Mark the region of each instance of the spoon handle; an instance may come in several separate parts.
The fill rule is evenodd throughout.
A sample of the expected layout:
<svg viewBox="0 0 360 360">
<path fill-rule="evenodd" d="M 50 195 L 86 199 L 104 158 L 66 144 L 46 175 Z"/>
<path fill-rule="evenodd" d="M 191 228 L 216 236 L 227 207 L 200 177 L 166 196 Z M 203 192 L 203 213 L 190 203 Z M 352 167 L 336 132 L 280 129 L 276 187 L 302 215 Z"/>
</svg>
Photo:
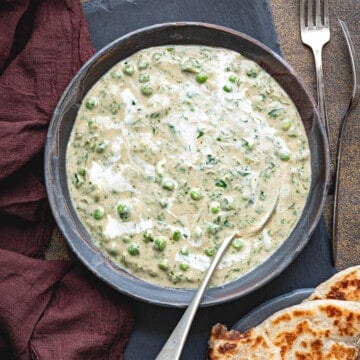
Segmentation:
<svg viewBox="0 0 360 360">
<path fill-rule="evenodd" d="M 177 360 L 179 359 L 188 334 L 194 317 L 196 313 L 204 293 L 210 280 L 212 275 L 229 244 L 238 235 L 233 235 L 224 239 L 223 243 L 218 250 L 209 268 L 201 282 L 192 300 L 175 328 L 167 341 L 156 358 L 156 360 Z"/>
</svg>

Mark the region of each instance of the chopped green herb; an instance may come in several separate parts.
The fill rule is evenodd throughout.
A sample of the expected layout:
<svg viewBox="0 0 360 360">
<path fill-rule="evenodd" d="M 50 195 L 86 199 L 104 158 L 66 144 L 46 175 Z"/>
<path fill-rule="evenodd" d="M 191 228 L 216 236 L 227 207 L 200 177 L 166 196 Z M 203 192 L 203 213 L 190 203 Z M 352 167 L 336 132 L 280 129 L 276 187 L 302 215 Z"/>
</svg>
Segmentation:
<svg viewBox="0 0 360 360">
<path fill-rule="evenodd" d="M 256 78 L 258 74 L 257 73 L 254 69 L 251 69 L 246 71 L 246 75 L 251 78 Z"/>
<path fill-rule="evenodd" d="M 82 176 L 85 176 L 86 174 L 86 169 L 82 168 L 78 169 L 77 173 Z"/>
<path fill-rule="evenodd" d="M 198 128 L 197 133 L 197 138 L 199 138 L 203 136 L 205 134 L 203 130 L 199 130 Z"/>
<path fill-rule="evenodd" d="M 208 257 L 212 257 L 214 256 L 216 252 L 214 248 L 207 248 L 206 250 L 205 248 L 205 253 Z"/>
<path fill-rule="evenodd" d="M 216 158 L 211 155 L 212 154 L 207 154 L 206 163 L 208 165 L 217 163 L 216 162 Z"/>
<path fill-rule="evenodd" d="M 227 218 L 224 222 L 224 226 L 225 226 L 229 228 L 233 228 L 234 226 Z"/>
<path fill-rule="evenodd" d="M 275 108 L 268 112 L 268 114 L 270 117 L 275 119 L 276 118 L 281 115 L 284 111 L 284 109 L 282 108 Z"/>
<path fill-rule="evenodd" d="M 128 205 L 124 204 L 119 204 L 117 207 L 117 212 L 120 218 L 124 221 L 128 220 L 130 217 L 130 209 Z"/>
<path fill-rule="evenodd" d="M 171 124 L 167 124 L 169 131 L 173 134 L 177 133 L 176 132 L 175 126 Z"/>
<path fill-rule="evenodd" d="M 196 74 L 200 72 L 201 68 L 201 66 L 199 62 L 195 59 L 188 59 L 184 61 L 180 64 L 180 66 L 181 70 L 185 72 L 190 72 L 188 73 Z"/>
<path fill-rule="evenodd" d="M 147 230 L 143 233 L 143 239 L 145 243 L 146 241 L 146 243 L 154 240 L 153 239 L 153 238 L 151 233 Z"/>
<path fill-rule="evenodd" d="M 223 188 L 226 188 L 227 186 L 227 184 L 221 179 L 217 180 L 216 179 L 215 186 Z"/>
<path fill-rule="evenodd" d="M 103 153 L 107 147 L 109 143 L 108 141 L 104 140 L 102 141 L 97 145 L 95 149 L 97 153 Z"/>
<path fill-rule="evenodd" d="M 162 259 L 158 264 L 158 266 L 160 269 L 165 271 L 169 269 L 169 261 L 166 259 Z"/>
<path fill-rule="evenodd" d="M 174 231 L 172 236 L 173 240 L 178 241 L 181 239 L 182 235 L 181 236 L 181 232 L 180 230 L 176 230 Z"/>
</svg>

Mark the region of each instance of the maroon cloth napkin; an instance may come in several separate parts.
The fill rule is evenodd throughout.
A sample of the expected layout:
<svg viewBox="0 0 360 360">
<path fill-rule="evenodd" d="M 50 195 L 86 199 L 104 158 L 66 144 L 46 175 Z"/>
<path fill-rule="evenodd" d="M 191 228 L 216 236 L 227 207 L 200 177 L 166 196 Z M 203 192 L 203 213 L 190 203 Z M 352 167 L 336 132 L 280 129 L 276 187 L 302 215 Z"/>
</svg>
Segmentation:
<svg viewBox="0 0 360 360">
<path fill-rule="evenodd" d="M 55 106 L 61 94 L 77 70 L 94 52 L 90 43 L 87 23 L 79 0 L 0 0 L 0 350 L 8 349 L 18 359 L 122 359 L 124 349 L 133 325 L 133 316 L 125 298 L 101 283 L 79 265 L 58 261 L 46 261 L 42 259 L 54 225 L 47 200 L 42 174 L 43 160 L 42 155 L 48 124 Z M 0 351 L 0 359 L 6 355 Z"/>
</svg>

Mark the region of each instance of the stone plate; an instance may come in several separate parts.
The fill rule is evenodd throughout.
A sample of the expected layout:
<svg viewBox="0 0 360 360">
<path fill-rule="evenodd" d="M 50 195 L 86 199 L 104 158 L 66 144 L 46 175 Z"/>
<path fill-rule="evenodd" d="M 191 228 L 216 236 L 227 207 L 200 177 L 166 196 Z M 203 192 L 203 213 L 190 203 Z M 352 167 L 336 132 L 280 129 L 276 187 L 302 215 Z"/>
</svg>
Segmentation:
<svg viewBox="0 0 360 360">
<path fill-rule="evenodd" d="M 188 22 L 177 22 L 150 26 L 128 34 L 116 40 L 96 53 L 79 71 L 70 83 L 61 98 L 55 110 L 49 127 L 45 150 L 45 177 L 49 201 L 55 219 L 70 248 L 85 265 L 97 276 L 112 287 L 134 298 L 154 304 L 178 307 L 185 307 L 190 301 L 195 291 L 188 289 L 179 289 L 163 287 L 146 282 L 140 279 L 114 264 L 94 246 L 88 234 L 76 215 L 70 199 L 65 170 L 65 155 L 68 139 L 82 99 L 95 82 L 111 67 L 122 59 L 143 48 L 168 44 L 199 44 L 224 47 L 237 51 L 256 62 L 273 76 L 293 100 L 300 114 L 308 137 L 311 154 L 312 175 L 310 192 L 302 215 L 297 225 L 289 237 L 269 259 L 239 279 L 225 285 L 211 288 L 206 291 L 201 305 L 212 305 L 226 302 L 243 296 L 261 287 L 277 276 L 290 264 L 306 245 L 319 220 L 327 189 L 329 166 L 329 157 L 327 140 L 313 99 L 301 80 L 282 58 L 260 42 L 246 35 L 227 28 L 211 24 Z"/>
</svg>

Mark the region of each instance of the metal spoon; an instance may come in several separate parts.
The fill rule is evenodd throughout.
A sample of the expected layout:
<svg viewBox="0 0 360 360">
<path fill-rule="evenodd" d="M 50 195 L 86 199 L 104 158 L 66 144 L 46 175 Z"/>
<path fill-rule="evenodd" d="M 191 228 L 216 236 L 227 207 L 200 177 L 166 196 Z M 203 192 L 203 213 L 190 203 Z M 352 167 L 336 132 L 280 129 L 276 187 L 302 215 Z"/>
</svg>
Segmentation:
<svg viewBox="0 0 360 360">
<path fill-rule="evenodd" d="M 200 284 L 200 285 L 188 307 L 167 341 L 156 358 L 155 360 L 178 360 L 181 354 L 188 334 L 194 318 L 204 293 L 213 273 L 227 248 L 233 239 L 241 237 L 248 236 L 257 232 L 263 228 L 270 218 L 276 207 L 279 195 L 279 191 L 278 190 L 274 203 L 272 207 L 262 221 L 258 224 L 249 232 L 242 234 L 236 233 L 224 239 L 224 240 L 217 252 L 206 273 Z"/>
<path fill-rule="evenodd" d="M 342 147 L 342 143 L 343 135 L 345 132 L 347 121 L 346 121 L 349 115 L 358 104 L 360 101 L 360 69 L 357 57 L 352 42 L 349 31 L 345 22 L 339 19 L 340 24 L 346 41 L 350 58 L 353 77 L 353 88 L 350 102 L 347 110 L 341 121 L 338 139 L 337 159 L 335 179 L 334 201 L 333 210 L 332 245 L 333 243 L 333 257 L 336 266 L 337 264 L 337 255 L 338 233 L 338 195 L 339 185 L 340 163 Z"/>
</svg>

